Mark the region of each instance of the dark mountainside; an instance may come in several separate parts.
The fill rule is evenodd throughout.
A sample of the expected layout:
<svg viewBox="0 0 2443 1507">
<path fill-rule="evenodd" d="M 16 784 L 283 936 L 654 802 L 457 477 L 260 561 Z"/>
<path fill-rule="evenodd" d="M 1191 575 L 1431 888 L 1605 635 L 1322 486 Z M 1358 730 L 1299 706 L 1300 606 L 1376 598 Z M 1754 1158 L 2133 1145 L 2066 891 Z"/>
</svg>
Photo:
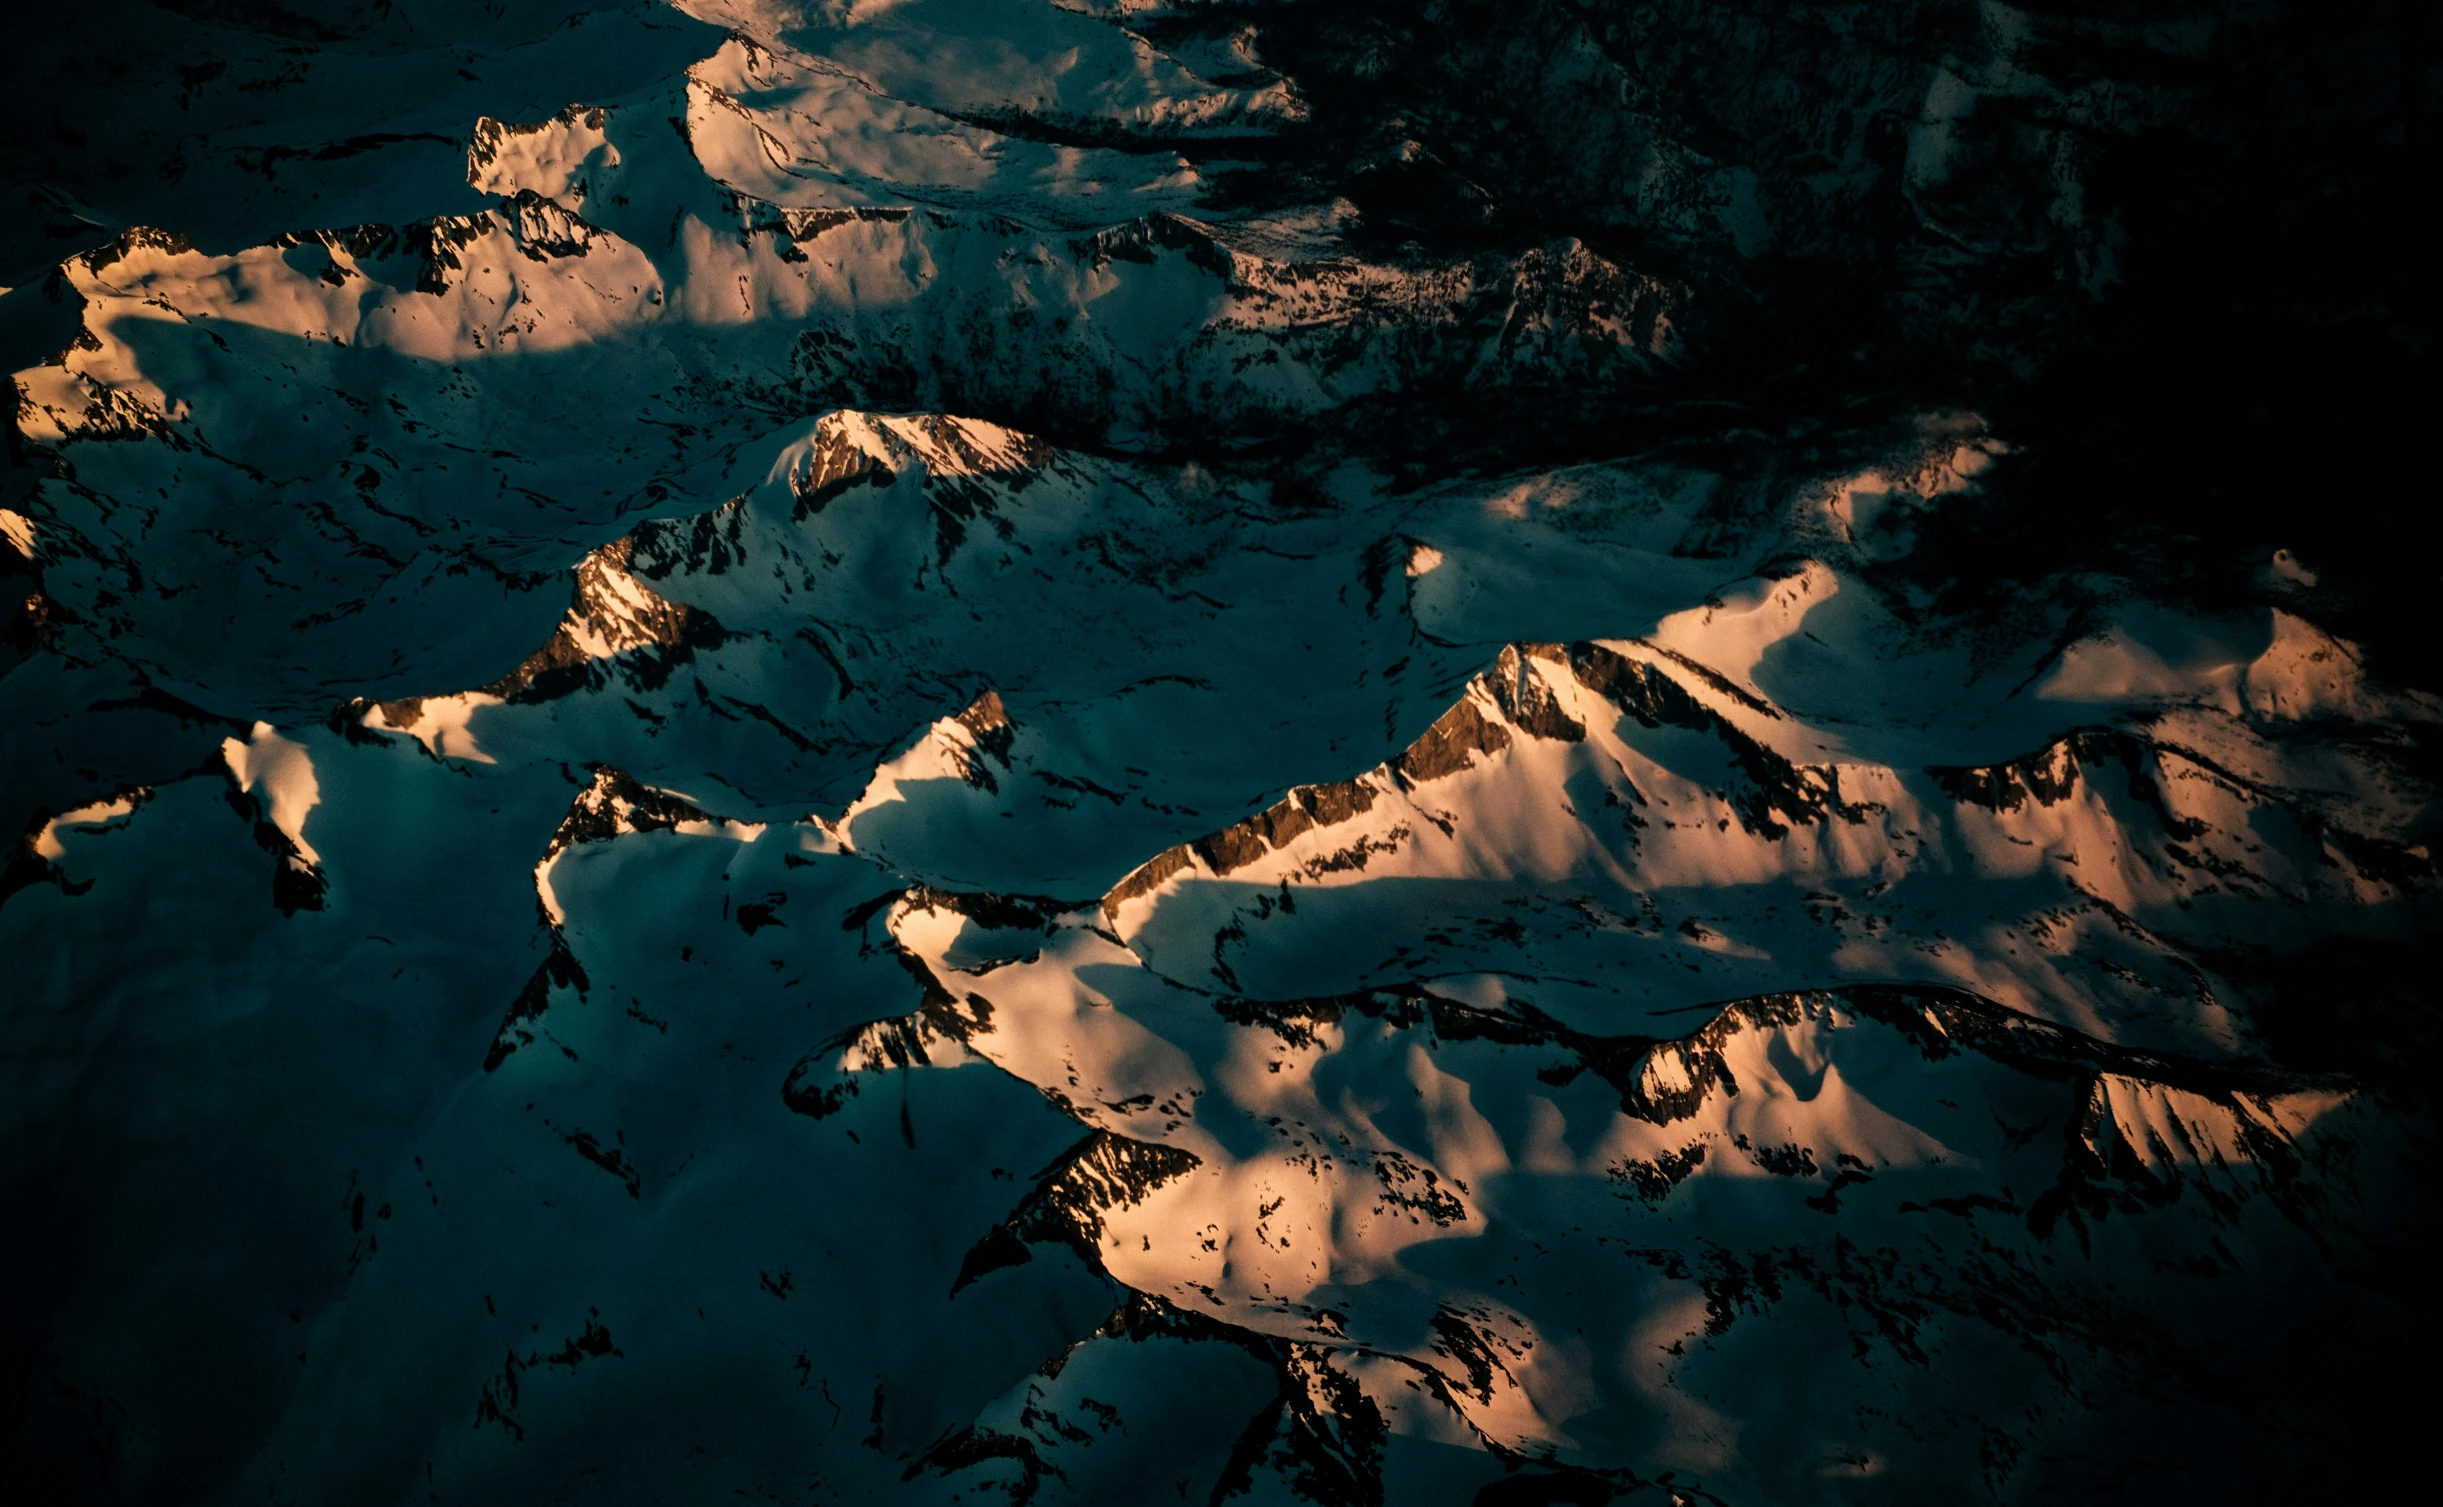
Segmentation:
<svg viewBox="0 0 2443 1507">
<path fill-rule="evenodd" d="M 0 487 L 0 1161 L 0 1432 L 27 1500 L 1492 1503 L 2202 1500 L 2374 1493 L 2407 1467 L 2433 1349 L 2443 677 L 2417 439 L 2435 391 L 2443 10 L 2402 4 L 828 0 L 100 0 L 15 28 L 0 105 L 0 355 L 15 387 Z"/>
</svg>

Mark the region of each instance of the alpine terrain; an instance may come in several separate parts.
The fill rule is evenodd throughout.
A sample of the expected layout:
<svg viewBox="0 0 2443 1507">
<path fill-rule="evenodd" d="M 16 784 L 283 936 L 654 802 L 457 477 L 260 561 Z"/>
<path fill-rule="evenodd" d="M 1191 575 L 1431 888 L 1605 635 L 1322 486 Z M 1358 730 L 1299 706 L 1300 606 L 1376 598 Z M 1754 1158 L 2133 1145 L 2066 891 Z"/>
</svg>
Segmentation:
<svg viewBox="0 0 2443 1507">
<path fill-rule="evenodd" d="M 2424 461 L 2439 347 L 2432 268 L 2443 11 L 2365 0 L 87 0 L 12 24 L 0 129 L 0 365 L 13 383 L 0 488 L 0 1395 L 9 1501 L 119 1503 L 1706 1504 L 2353 1501 L 2388 1487 L 2433 1416 L 2443 705 Z"/>
</svg>

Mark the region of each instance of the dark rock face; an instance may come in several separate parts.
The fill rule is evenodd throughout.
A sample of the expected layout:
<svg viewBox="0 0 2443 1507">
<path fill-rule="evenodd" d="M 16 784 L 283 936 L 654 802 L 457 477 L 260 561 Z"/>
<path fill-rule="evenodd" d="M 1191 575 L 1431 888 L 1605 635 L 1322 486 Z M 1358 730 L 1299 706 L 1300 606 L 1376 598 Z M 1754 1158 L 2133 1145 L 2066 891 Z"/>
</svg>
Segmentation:
<svg viewBox="0 0 2443 1507">
<path fill-rule="evenodd" d="M 2376 1495 L 2402 1477 L 2431 1351 L 2442 707 L 2414 464 L 2438 350 L 2427 246 L 2443 100 L 2433 6 L 1534 0 L 622 0 L 103 0 L 20 24 L 0 117 L 0 839 L 0 1264 L 0 1427 L 19 1492 L 67 1502 L 698 1500 L 1693 1504 Z"/>
<path fill-rule="evenodd" d="M 2362 437 L 2414 430 L 2410 395 L 2433 385 L 2434 307 L 2417 270 L 2417 225 L 2434 213 L 2443 101 L 2423 63 L 2443 47 L 2434 17 L 2391 4 L 2200 6 L 2140 12 L 2108 5 L 1554 4 L 1196 6 L 1147 27 L 1158 40 L 1255 26 L 1261 53 L 1311 100 L 1310 140 L 1236 182 L 1258 197 L 1293 181 L 1349 196 L 1368 245 L 1410 255 L 1520 247 L 1567 235 L 1674 288 L 1683 356 L 1668 379 L 1629 402 L 1649 440 L 1691 440 L 1682 405 L 1737 404 L 1740 429 L 1839 448 L 1893 405 L 1953 400 L 1980 409 L 2024 452 L 1980 509 L 1942 530 L 1952 607 L 2022 591 L 2056 573 L 2131 560 L 2215 602 L 2246 590 L 2244 571 L 2283 540 L 2326 563 L 2325 600 L 2403 676 L 2429 677 L 2434 629 L 2402 604 L 2422 570 L 2387 546 L 2409 529 L 2399 459 Z M 1560 404 L 1495 422 L 1505 449 L 1531 435 L 1561 453 L 1611 449 L 1624 415 Z M 2352 497 L 2346 517 L 2302 518 L 2302 494 Z"/>
</svg>

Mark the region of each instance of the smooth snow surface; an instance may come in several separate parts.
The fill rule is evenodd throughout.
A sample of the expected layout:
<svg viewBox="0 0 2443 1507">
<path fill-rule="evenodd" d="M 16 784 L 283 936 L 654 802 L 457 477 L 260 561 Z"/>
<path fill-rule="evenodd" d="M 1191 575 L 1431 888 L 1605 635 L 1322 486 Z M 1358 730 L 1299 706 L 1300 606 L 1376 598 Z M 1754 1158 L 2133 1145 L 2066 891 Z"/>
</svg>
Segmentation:
<svg viewBox="0 0 2443 1507">
<path fill-rule="evenodd" d="M 2434 699 L 2389 685 L 2302 607 L 2164 601 L 2130 580 L 1962 609 L 1917 538 L 2015 460 L 1975 414 L 1936 409 L 1757 478 L 1703 447 L 1642 437 L 1534 463 L 1426 466 L 1432 405 L 1524 414 L 1566 392 L 1629 406 L 1689 359 L 1688 290 L 1571 236 L 1450 254 L 1359 241 L 1347 201 L 1254 202 L 1242 182 L 1313 108 L 1220 5 L 683 0 L 551 18 L 534 6 L 391 7 L 318 50 L 187 5 L 160 23 L 214 50 L 166 223 L 114 227 L 27 288 L 63 331 L 16 370 L 16 437 L 40 475 L 0 519 L 30 602 L 0 686 L 20 840 L 0 888 L 0 1098 L 13 1200 L 70 1230 L 13 1229 L 36 1317 L 8 1332 L 37 1427 L 86 1450 L 67 1501 L 1951 1502 L 2072 1498 L 2162 1476 L 2185 1501 L 2341 1448 L 2350 1421 L 2269 1404 L 2320 1331 L 2392 1325 L 2421 1142 L 2415 1114 L 2278 1036 L 2265 980 L 2331 955 L 2406 956 L 2434 933 Z M 1752 259 L 1778 235 L 1751 180 L 1647 144 L 1654 221 Z M 1899 150 L 1911 195 L 1969 175 L 1977 111 L 2038 86 L 2005 67 L 1929 74 Z M 2261 567 L 2268 592 L 2308 592 L 2317 576 L 2287 552 Z"/>
</svg>

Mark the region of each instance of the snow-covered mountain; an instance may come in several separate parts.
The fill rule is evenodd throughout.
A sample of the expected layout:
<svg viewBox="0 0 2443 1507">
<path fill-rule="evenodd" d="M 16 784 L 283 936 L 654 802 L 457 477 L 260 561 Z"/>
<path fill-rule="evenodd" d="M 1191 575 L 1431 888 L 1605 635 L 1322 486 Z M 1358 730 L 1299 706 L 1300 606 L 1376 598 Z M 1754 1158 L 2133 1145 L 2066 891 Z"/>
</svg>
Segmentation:
<svg viewBox="0 0 2443 1507">
<path fill-rule="evenodd" d="M 2368 184 L 2434 144 L 2434 81 L 2404 73 L 2385 104 L 2266 81 L 2355 79 L 2415 24 L 2382 14 L 2090 7 L 1004 0 L 112 4 L 41 22 L 0 153 L 0 352 L 16 387 L 0 516 L 0 1051 L 10 1449 L 29 1500 L 1598 1503 L 2263 1499 L 2377 1482 L 2424 1410 L 2391 1376 L 2434 1341 L 2438 689 L 2417 594 L 2432 584 L 2358 458 L 2303 468 L 2328 431 L 2378 448 L 2429 317 L 2381 254 L 2336 291 Z M 2262 381 L 2198 331 L 2223 318 L 2294 336 Z M 2181 262 L 2243 200 L 2271 206 L 2228 268 Z M 2246 315 L 2201 300 L 2272 257 L 2303 269 Z"/>
</svg>

